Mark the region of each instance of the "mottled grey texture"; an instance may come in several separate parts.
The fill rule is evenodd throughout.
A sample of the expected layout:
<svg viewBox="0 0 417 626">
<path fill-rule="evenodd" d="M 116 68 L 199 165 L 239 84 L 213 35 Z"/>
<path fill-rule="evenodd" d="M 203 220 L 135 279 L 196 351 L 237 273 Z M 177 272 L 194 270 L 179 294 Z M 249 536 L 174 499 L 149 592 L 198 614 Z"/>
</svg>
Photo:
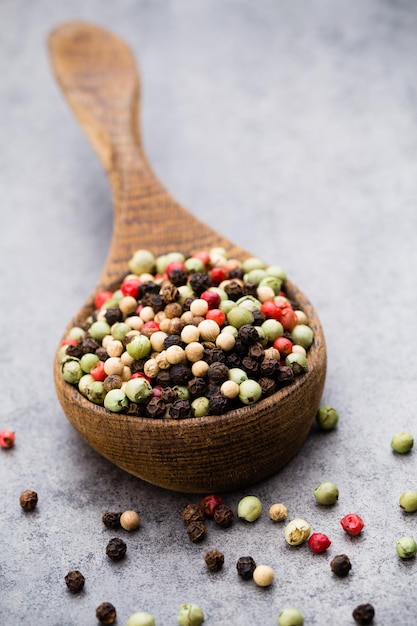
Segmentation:
<svg viewBox="0 0 417 626">
<path fill-rule="evenodd" d="M 294 605 L 304 614 L 306 626 L 349 626 L 355 605 L 371 601 L 376 611 L 375 624 L 414 625 L 417 563 L 400 561 L 394 548 L 398 536 L 417 533 L 415 516 L 403 514 L 397 503 L 402 490 L 416 488 L 417 451 L 400 458 L 389 449 L 392 435 L 403 428 L 417 435 L 416 417 L 417 111 L 417 4 L 412 0 L 219 1 L 75 0 L 68 4 L 45 0 L 2 0 L 0 7 L 0 77 L 1 122 L 0 187 L 1 400 L 0 427 L 16 430 L 16 448 L 0 452 L 1 490 L 0 622 L 6 625 L 87 626 L 95 623 L 95 608 L 105 600 L 116 605 L 120 625 L 136 610 L 153 612 L 159 626 L 175 625 L 177 609 L 182 602 L 195 602 L 205 610 L 207 626 L 274 624 L 281 608 Z M 55 83 L 49 67 L 45 43 L 48 32 L 58 21 L 77 18 L 93 21 L 111 29 L 129 41 L 140 63 L 143 84 L 142 125 L 147 153 L 159 177 L 182 204 L 236 242 L 271 262 L 283 265 L 294 282 L 309 295 L 322 321 L 328 345 L 328 372 L 323 401 L 339 408 L 339 428 L 325 435 L 314 430 L 300 454 L 280 474 L 263 483 L 225 496 L 226 502 L 236 510 L 239 499 L 248 492 L 260 497 L 266 508 L 254 525 L 237 522 L 226 531 L 209 524 L 207 539 L 201 546 L 189 543 L 181 518 L 182 507 L 196 497 L 166 492 L 123 473 L 86 447 L 64 417 L 54 392 L 51 363 L 63 328 L 93 287 L 107 253 L 112 227 L 111 201 L 106 177 Z M 291 517 L 307 518 L 314 531 L 326 532 L 334 542 L 326 554 L 312 555 L 306 546 L 292 550 L 283 539 L 283 525 L 272 524 L 266 511 L 274 501 L 284 501 Z M 128 544 L 126 560 L 114 564 L 106 557 L 105 546 L 114 533 L 103 526 L 101 516 L 105 510 L 139 509 L 143 526 L 135 534 L 118 533 Z M 247 554 L 275 569 L 276 582 L 265 590 L 237 578 L 235 562 Z M 340 489 L 339 503 L 330 509 L 315 503 L 313 488 L 324 479 L 334 481 Z M 357 539 L 343 534 L 338 520 L 348 512 L 360 512 L 367 525 Z M 353 566 L 348 579 L 336 579 L 329 569 L 332 556 L 346 552 Z M 67 591 L 63 577 L 71 569 L 80 569 L 86 577 L 85 590 L 78 596 Z M 225 553 L 223 571 L 210 574 L 202 558 L 211 547 Z M 26 514 L 19 506 L 19 493 L 29 487 L 40 494 L 37 510 Z"/>
</svg>

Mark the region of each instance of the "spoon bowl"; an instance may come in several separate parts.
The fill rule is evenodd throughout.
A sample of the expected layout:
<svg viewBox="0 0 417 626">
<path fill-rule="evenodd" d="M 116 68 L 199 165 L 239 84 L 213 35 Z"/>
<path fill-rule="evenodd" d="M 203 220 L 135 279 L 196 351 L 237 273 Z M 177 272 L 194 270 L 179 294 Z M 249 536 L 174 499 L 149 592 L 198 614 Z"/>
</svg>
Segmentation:
<svg viewBox="0 0 417 626">
<path fill-rule="evenodd" d="M 314 341 L 308 353 L 308 371 L 287 387 L 253 405 L 230 411 L 224 415 L 176 420 L 142 418 L 120 413 L 115 414 L 89 401 L 74 387 L 63 380 L 57 355 L 54 365 L 54 378 L 57 395 L 66 416 L 83 439 L 96 451 L 122 469 L 148 482 L 167 489 L 191 493 L 222 492 L 250 485 L 272 476 L 288 463 L 301 448 L 312 426 L 322 395 L 326 371 L 326 346 L 319 319 L 307 297 L 288 279 L 284 285 L 288 296 L 305 313 L 314 332 Z M 56 27 L 49 35 L 49 50 L 52 67 L 62 91 L 95 150 L 109 178 L 114 208 L 113 232 L 108 254 L 95 289 L 69 323 L 63 334 L 63 339 L 71 327 L 81 325 L 94 309 L 94 296 L 102 290 L 114 290 L 119 286 L 131 257 L 137 248 L 148 249 L 156 256 L 175 250 L 191 255 L 195 251 L 221 246 L 228 250 L 228 256 L 242 261 L 252 255 L 196 218 L 173 198 L 156 177 L 143 150 L 139 124 L 139 78 L 134 58 L 127 44 L 113 34 L 94 25 L 82 22 L 67 22 Z"/>
</svg>

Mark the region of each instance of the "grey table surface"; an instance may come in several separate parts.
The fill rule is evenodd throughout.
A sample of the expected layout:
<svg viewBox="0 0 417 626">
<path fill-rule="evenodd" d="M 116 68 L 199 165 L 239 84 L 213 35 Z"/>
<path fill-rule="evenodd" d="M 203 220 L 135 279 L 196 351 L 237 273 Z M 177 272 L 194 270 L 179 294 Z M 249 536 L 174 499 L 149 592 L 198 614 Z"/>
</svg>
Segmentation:
<svg viewBox="0 0 417 626">
<path fill-rule="evenodd" d="M 0 622 L 5 625 L 86 626 L 96 623 L 95 609 L 103 600 L 115 604 L 120 625 L 139 609 L 152 613 L 159 625 L 175 624 L 178 605 L 190 601 L 203 607 L 206 626 L 275 624 L 281 608 L 294 605 L 303 613 L 306 625 L 350 625 L 354 606 L 370 601 L 376 609 L 375 625 L 415 624 L 417 561 L 400 561 L 394 545 L 401 535 L 417 536 L 416 516 L 404 514 L 397 503 L 402 490 L 417 488 L 417 452 L 403 456 L 392 453 L 390 439 L 399 429 L 417 434 L 416 416 L 417 114 L 417 4 L 412 0 L 223 1 L 75 0 L 68 4 L 45 0 L 2 0 L 0 4 L 1 184 L 0 237 L 0 345 L 1 383 L 0 427 L 16 431 L 16 447 L 0 451 Z M 184 206 L 258 257 L 284 266 L 292 280 L 308 295 L 320 317 L 327 341 L 328 371 L 322 403 L 335 406 L 341 415 L 337 429 L 324 435 L 314 428 L 301 452 L 279 474 L 262 483 L 223 495 L 234 511 L 242 495 L 256 494 L 265 505 L 261 518 L 253 525 L 237 521 L 227 532 L 210 525 L 206 542 L 198 546 L 188 541 L 181 518 L 182 507 L 198 497 L 164 491 L 122 472 L 86 446 L 66 419 L 55 395 L 52 371 L 55 350 L 65 325 L 95 285 L 108 250 L 112 227 L 112 208 L 107 178 L 54 81 L 47 56 L 46 36 L 58 22 L 83 19 L 113 30 L 129 42 L 140 64 L 143 91 L 142 126 L 147 154 L 158 176 Z M 290 516 L 307 518 L 314 531 L 326 532 L 333 542 L 326 554 L 314 556 L 306 546 L 292 550 L 283 540 L 283 526 L 269 521 L 268 506 L 277 500 L 286 503 Z M 104 510 L 139 509 L 143 523 L 137 534 L 123 534 L 128 546 L 127 558 L 121 563 L 108 562 L 104 549 L 111 534 L 100 521 Z M 237 578 L 236 559 L 247 554 L 275 569 L 275 583 L 267 590 Z M 329 509 L 317 505 L 311 492 L 322 479 L 335 482 L 341 491 L 338 503 Z M 347 512 L 358 512 L 367 524 L 360 537 L 353 539 L 342 532 L 339 520 Z M 349 554 L 353 567 L 348 579 L 336 579 L 329 567 L 330 559 L 341 553 Z M 203 561 L 204 552 L 215 546 L 226 555 L 222 572 L 209 574 Z M 80 595 L 69 594 L 63 578 L 70 569 L 80 569 L 87 579 Z M 39 494 L 38 508 L 28 515 L 19 506 L 19 493 L 29 487 Z"/>
</svg>

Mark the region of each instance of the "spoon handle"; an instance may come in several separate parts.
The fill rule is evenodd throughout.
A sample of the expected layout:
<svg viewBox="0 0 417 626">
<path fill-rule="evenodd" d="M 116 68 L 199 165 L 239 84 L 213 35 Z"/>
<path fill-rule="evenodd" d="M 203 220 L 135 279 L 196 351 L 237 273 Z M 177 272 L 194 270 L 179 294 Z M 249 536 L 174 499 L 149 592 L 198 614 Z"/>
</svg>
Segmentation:
<svg viewBox="0 0 417 626">
<path fill-rule="evenodd" d="M 195 250 L 221 246 L 226 247 L 230 256 L 242 259 L 249 254 L 229 241 L 193 216 L 172 197 L 156 177 L 146 157 L 142 144 L 139 125 L 139 110 L 140 88 L 138 73 L 134 57 L 125 42 L 106 30 L 84 22 L 67 22 L 56 27 L 49 36 L 49 52 L 54 73 L 63 93 L 94 148 L 108 176 L 112 192 L 114 209 L 113 233 L 109 252 L 96 289 L 100 289 L 119 280 L 126 268 L 126 263 L 137 248 L 150 249 L 156 256 L 176 249 L 188 254 Z"/>
</svg>

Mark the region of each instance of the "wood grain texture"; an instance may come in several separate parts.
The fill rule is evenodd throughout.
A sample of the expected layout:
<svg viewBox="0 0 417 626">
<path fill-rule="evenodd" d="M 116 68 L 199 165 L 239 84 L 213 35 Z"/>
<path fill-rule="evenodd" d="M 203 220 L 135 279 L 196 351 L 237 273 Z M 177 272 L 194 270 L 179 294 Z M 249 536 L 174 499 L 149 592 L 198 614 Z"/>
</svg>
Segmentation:
<svg viewBox="0 0 417 626">
<path fill-rule="evenodd" d="M 88 401 L 73 387 L 63 381 L 57 357 L 54 366 L 55 386 L 60 403 L 69 420 L 89 445 L 119 467 L 144 480 L 168 489 L 192 493 L 219 492 L 250 485 L 276 473 L 299 451 L 309 432 L 321 399 L 326 373 L 326 346 L 320 322 L 309 300 L 295 285 L 287 281 L 288 294 L 307 315 L 314 332 L 314 342 L 309 352 L 309 370 L 290 386 L 252 406 L 233 411 L 221 416 L 211 416 L 176 421 L 141 418 L 112 413 Z M 113 233 L 109 252 L 96 288 L 65 329 L 63 337 L 71 326 L 80 324 L 93 309 L 94 294 L 103 289 L 115 289 L 126 271 L 128 261 L 136 249 L 145 247 L 157 255 L 177 249 L 188 255 L 197 250 L 220 246 L 227 248 L 230 257 L 242 260 L 251 255 L 198 220 L 172 197 L 155 176 L 143 150 L 139 127 L 139 79 L 134 59 L 126 43 L 107 31 L 82 21 L 59 25 L 49 36 L 50 58 L 58 83 L 91 142 L 109 178 L 113 197 L 114 211 Z"/>
</svg>

